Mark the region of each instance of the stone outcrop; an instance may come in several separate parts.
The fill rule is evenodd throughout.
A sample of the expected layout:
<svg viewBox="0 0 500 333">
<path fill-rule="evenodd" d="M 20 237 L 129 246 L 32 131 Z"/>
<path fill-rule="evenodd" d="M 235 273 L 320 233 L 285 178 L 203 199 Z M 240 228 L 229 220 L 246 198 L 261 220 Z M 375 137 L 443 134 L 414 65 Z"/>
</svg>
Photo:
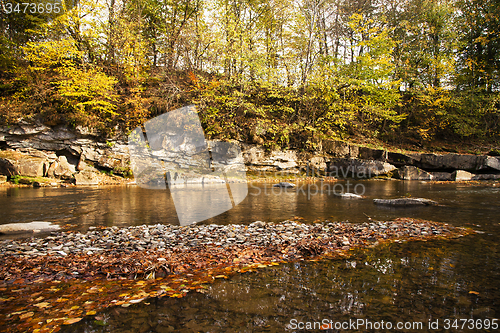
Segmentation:
<svg viewBox="0 0 500 333">
<path fill-rule="evenodd" d="M 404 166 L 400 168 L 399 168 L 395 174 L 395 177 L 399 179 L 406 180 L 430 180 L 434 179 L 432 174 L 414 166 Z"/>
<path fill-rule="evenodd" d="M 114 138 L 111 142 L 103 140 L 97 132 L 81 127 L 77 127 L 74 129 L 64 126 L 50 127 L 36 123 L 29 123 L 22 121 L 17 125 L 8 127 L 0 127 L 0 144 L 9 149 L 24 153 L 34 157 L 38 157 L 51 163 L 58 159 L 61 156 L 65 156 L 68 163 L 76 169 L 80 159 L 98 168 L 109 170 L 113 170 L 117 173 L 128 168 L 129 160 L 128 146 L 123 138 L 119 137 Z M 67 165 L 63 162 L 63 169 L 67 169 Z"/>
<path fill-rule="evenodd" d="M 14 151 L 0 151 L 0 173 L 7 176 L 23 175 L 33 177 L 40 177 L 44 175 L 44 170 L 47 165 L 47 159 L 40 157 L 30 155 Z"/>
<path fill-rule="evenodd" d="M 98 173 L 90 171 L 91 170 L 84 170 L 79 172 L 74 175 L 76 185 L 98 185 L 101 181 L 101 177 Z"/>
<path fill-rule="evenodd" d="M 276 150 L 270 151 L 261 145 L 240 144 L 243 160 L 248 172 L 266 172 L 268 176 L 273 172 L 299 173 L 309 176 L 321 176 L 365 178 L 380 176 L 389 176 L 407 180 L 433 180 L 500 179 L 500 156 L 452 154 L 403 153 L 359 146 L 341 141 L 323 140 L 319 152 L 305 152 L 294 150 Z M 21 122 L 16 126 L 0 128 L 0 174 L 10 177 L 21 175 L 34 177 L 46 176 L 75 181 L 80 184 L 95 184 L 99 178 L 98 169 L 107 171 L 112 170 L 114 174 L 124 174 L 130 171 L 130 157 L 126 137 L 116 137 L 109 141 L 104 140 L 94 131 L 81 127 L 73 129 L 64 126 L 50 127 L 36 123 Z M 164 184 L 164 174 L 158 174 L 150 179 L 159 179 Z M 149 159 L 144 167 L 153 167 Z"/>
<path fill-rule="evenodd" d="M 353 159 L 343 158 L 332 158 L 328 164 L 328 176 L 339 178 L 353 177 L 354 178 L 371 178 L 375 176 L 390 175 L 397 168 L 393 165 L 386 162 L 374 160 Z"/>
</svg>

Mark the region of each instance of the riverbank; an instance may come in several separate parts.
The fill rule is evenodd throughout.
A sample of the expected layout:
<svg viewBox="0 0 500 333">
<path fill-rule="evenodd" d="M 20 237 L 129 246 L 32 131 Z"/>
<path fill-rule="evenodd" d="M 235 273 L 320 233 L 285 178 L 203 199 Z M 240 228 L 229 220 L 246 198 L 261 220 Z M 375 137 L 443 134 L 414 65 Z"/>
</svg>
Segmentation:
<svg viewBox="0 0 500 333">
<path fill-rule="evenodd" d="M 68 231 L 55 233 L 43 239 L 5 240 L 0 243 L 0 278 L 4 281 L 0 285 L 0 324 L 10 332 L 38 329 L 42 332 L 49 332 L 64 323 L 70 324 L 109 306 L 128 306 L 153 296 L 181 297 L 191 290 L 203 291 L 203 284 L 238 273 L 243 273 L 283 262 L 329 258 L 343 258 L 351 254 L 353 249 L 369 248 L 385 242 L 398 242 L 459 237 L 474 232 L 469 229 L 454 227 L 446 224 L 407 218 L 400 218 L 389 222 L 375 221 L 359 224 L 325 221 L 321 223 L 305 224 L 292 220 L 276 223 L 255 222 L 249 225 L 195 225 L 183 227 L 168 225 L 141 226 L 124 228 L 96 228 L 85 233 Z"/>
<path fill-rule="evenodd" d="M 365 179 L 383 177 L 407 180 L 450 181 L 485 180 L 500 180 L 500 165 L 499 148 L 493 144 L 473 153 L 436 153 L 428 151 L 409 151 L 392 147 L 357 144 L 339 140 L 323 139 L 312 152 L 302 149 L 270 148 L 264 145 L 233 141 L 241 152 L 236 159 L 246 170 L 248 180 L 272 178 L 281 179 L 335 178 L 340 179 L 348 178 Z M 7 181 L 35 186 L 44 186 L 59 182 L 84 186 L 131 182 L 133 173 L 127 138 L 124 134 L 111 138 L 103 138 L 98 133 L 87 128 L 62 126 L 49 127 L 37 122 L 30 123 L 24 121 L 9 127 L 0 127 L 0 183 Z M 235 158 L 231 152 L 217 151 L 219 159 L 227 161 Z M 160 153 L 162 149 L 168 149 L 170 141 L 167 137 L 156 153 Z M 192 143 L 186 142 L 187 147 L 191 147 Z M 42 182 L 38 179 L 49 179 Z"/>
</svg>

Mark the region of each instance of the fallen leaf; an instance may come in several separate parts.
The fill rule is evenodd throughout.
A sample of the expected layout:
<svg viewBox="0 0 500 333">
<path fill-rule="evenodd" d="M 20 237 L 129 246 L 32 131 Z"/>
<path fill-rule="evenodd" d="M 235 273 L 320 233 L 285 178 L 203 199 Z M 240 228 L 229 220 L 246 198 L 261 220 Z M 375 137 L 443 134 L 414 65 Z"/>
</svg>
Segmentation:
<svg viewBox="0 0 500 333">
<path fill-rule="evenodd" d="M 160 288 L 165 290 L 166 291 L 172 291 L 173 289 L 171 287 L 163 285 L 161 285 Z"/>
<path fill-rule="evenodd" d="M 479 292 L 475 291 L 469 291 L 469 294 L 472 294 L 479 295 Z"/>
<path fill-rule="evenodd" d="M 44 308 L 49 307 L 50 305 L 50 303 L 46 302 L 40 302 L 42 303 L 35 304 L 33 305 L 41 309 Z"/>
<path fill-rule="evenodd" d="M 145 299 L 143 298 L 139 299 L 135 299 L 128 301 L 131 303 L 139 303 L 143 301 Z"/>
<path fill-rule="evenodd" d="M 34 312 L 28 312 L 20 315 L 20 319 L 25 319 L 33 316 L 34 314 Z"/>
<path fill-rule="evenodd" d="M 92 311 L 94 310 L 90 311 L 87 311 L 86 315 L 89 316 L 97 314 L 96 313 L 96 311 Z"/>
<path fill-rule="evenodd" d="M 70 325 L 78 322 L 83 318 L 79 317 L 77 318 L 72 318 L 68 319 L 63 322 L 63 325 Z"/>
</svg>

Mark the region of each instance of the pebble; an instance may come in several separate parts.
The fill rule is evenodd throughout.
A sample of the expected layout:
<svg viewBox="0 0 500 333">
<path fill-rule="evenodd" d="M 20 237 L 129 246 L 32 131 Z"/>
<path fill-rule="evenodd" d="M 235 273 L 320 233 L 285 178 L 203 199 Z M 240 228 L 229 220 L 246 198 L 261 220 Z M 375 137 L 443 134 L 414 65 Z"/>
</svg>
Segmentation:
<svg viewBox="0 0 500 333">
<path fill-rule="evenodd" d="M 402 219 L 388 222 L 372 221 L 368 223 L 357 224 L 346 222 L 333 222 L 327 221 L 320 223 L 304 224 L 288 220 L 278 223 L 257 221 L 248 225 L 207 225 L 199 224 L 188 226 L 158 225 L 146 225 L 123 228 L 113 227 L 104 229 L 100 227 L 91 227 L 86 233 L 57 231 L 45 238 L 14 239 L 0 241 L 0 254 L 7 254 L 17 256 L 30 256 L 45 255 L 66 256 L 70 254 L 85 253 L 89 255 L 105 252 L 126 252 L 170 249 L 174 248 L 183 249 L 201 246 L 216 246 L 225 247 L 234 245 L 267 246 L 274 244 L 292 244 L 299 243 L 301 239 L 310 237 L 321 238 L 333 238 L 339 246 L 351 246 L 364 242 L 373 243 L 382 238 L 388 238 L 417 237 L 431 235 L 440 235 L 448 233 L 454 228 L 445 224 L 416 222 L 409 219 Z"/>
</svg>

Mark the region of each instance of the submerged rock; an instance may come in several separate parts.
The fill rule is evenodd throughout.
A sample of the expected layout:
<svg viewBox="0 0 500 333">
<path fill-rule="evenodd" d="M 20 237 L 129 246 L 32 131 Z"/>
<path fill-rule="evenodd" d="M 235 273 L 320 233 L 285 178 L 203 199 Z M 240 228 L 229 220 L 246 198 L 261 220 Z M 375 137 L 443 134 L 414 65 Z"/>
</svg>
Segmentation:
<svg viewBox="0 0 500 333">
<path fill-rule="evenodd" d="M 18 233 L 37 232 L 42 232 L 55 231 L 60 229 L 60 225 L 55 225 L 50 222 L 33 221 L 35 222 L 23 223 L 13 223 L 0 225 L 0 234 L 14 234 Z"/>
<path fill-rule="evenodd" d="M 396 199 L 375 199 L 373 200 L 375 204 L 380 205 L 401 206 L 406 206 L 419 205 L 426 206 L 431 205 L 435 205 L 439 204 L 435 201 L 429 199 L 421 198 L 398 198 Z"/>
<path fill-rule="evenodd" d="M 295 184 L 294 184 L 287 182 L 281 182 L 277 184 L 274 184 L 273 187 L 287 188 L 291 188 L 295 187 Z"/>
<path fill-rule="evenodd" d="M 336 195 L 342 198 L 343 199 L 361 199 L 364 197 L 362 196 L 357 194 L 351 193 L 341 193 Z"/>
</svg>

